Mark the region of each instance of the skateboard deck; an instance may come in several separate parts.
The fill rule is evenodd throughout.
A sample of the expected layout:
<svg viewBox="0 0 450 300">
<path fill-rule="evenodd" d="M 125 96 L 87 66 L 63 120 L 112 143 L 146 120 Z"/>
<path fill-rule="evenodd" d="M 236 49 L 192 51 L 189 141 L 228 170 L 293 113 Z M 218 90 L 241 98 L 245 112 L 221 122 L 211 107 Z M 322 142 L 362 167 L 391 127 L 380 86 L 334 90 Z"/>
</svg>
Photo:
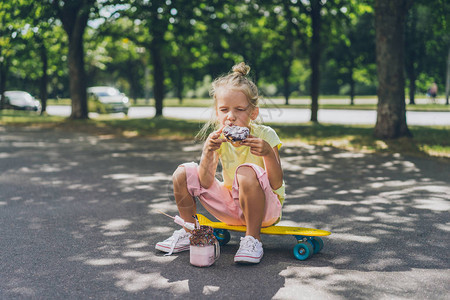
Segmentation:
<svg viewBox="0 0 450 300">
<path fill-rule="evenodd" d="M 282 226 L 278 226 L 274 225 L 274 226 L 265 227 L 261 228 L 261 233 L 271 235 L 291 235 L 295 237 L 298 243 L 294 248 L 294 256 L 300 260 L 304 260 L 316 253 L 319 253 L 322 249 L 324 244 L 322 239 L 319 237 L 331 235 L 331 232 L 324 230 L 300 227 Z M 200 214 L 196 215 L 201 226 L 202 225 L 209 226 L 214 228 L 214 233 L 220 244 L 224 245 L 229 242 L 231 236 L 228 231 L 246 232 L 246 226 L 242 226 L 228 225 L 222 222 L 215 222 Z"/>
</svg>

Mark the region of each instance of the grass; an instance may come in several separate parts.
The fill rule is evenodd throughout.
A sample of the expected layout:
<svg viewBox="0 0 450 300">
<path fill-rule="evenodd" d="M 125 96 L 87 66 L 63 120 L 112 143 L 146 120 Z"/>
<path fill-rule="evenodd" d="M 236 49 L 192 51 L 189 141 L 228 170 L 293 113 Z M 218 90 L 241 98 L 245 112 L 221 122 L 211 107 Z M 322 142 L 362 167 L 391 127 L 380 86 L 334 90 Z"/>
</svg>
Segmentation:
<svg viewBox="0 0 450 300">
<path fill-rule="evenodd" d="M 376 110 L 375 96 L 360 96 L 355 99 L 355 104 L 350 106 L 348 97 L 342 96 L 321 96 L 319 102 L 322 101 L 326 103 L 318 105 L 320 109 L 341 109 L 364 110 Z M 284 100 L 280 98 L 266 99 L 261 105 L 262 108 L 291 108 L 310 109 L 310 98 L 308 97 L 291 98 L 289 106 L 284 104 Z M 212 103 L 211 99 L 184 99 L 182 103 L 180 104 L 178 99 L 168 98 L 164 100 L 164 107 L 209 107 Z M 437 104 L 431 103 L 424 103 L 423 102 L 413 105 L 406 104 L 406 109 L 410 111 L 450 111 L 450 105 Z M 70 99 L 63 99 L 58 99 L 60 100 L 51 99 L 48 101 L 48 105 L 71 105 Z M 132 106 L 154 106 L 154 99 L 150 99 L 148 103 L 143 99 L 138 99 L 136 104 L 132 103 Z M 333 100 L 341 100 L 334 103 Z"/>
<path fill-rule="evenodd" d="M 0 125 L 26 125 L 41 124 L 45 124 L 63 122 L 66 118 L 56 116 L 42 115 L 42 117 L 39 113 L 26 111 L 2 110 L 0 110 Z"/>
<path fill-rule="evenodd" d="M 324 124 L 278 125 L 271 125 L 278 133 L 282 140 L 291 141 L 299 141 L 308 144 L 337 147 L 342 149 L 353 150 L 375 153 L 400 153 L 406 155 L 425 157 L 445 158 L 450 162 L 450 126 L 408 126 L 414 138 L 403 138 L 392 140 L 382 140 L 378 139 L 373 136 L 373 126 L 363 125 L 346 125 Z"/>
<path fill-rule="evenodd" d="M 377 106 L 374 102 L 375 97 L 366 96 L 368 97 L 358 97 L 355 105 L 349 105 L 349 99 L 345 97 L 321 97 L 319 103 L 323 100 L 324 104 L 319 105 L 319 109 L 340 109 L 363 110 L 376 110 Z M 291 108 L 310 109 L 310 98 L 308 97 L 291 99 L 289 105 L 285 105 L 283 99 L 277 98 L 264 100 L 260 106 L 263 108 Z M 185 99 L 180 105 L 178 99 L 164 99 L 164 107 L 207 107 L 211 106 L 212 102 L 210 99 Z M 430 103 L 421 103 L 419 104 L 411 105 L 407 104 L 405 109 L 412 111 L 450 111 L 450 105 L 446 105 Z M 147 103 L 141 98 L 135 106 L 154 106 L 154 99 Z M 342 100 L 335 103 L 331 102 L 334 100 Z M 343 103 L 342 99 L 348 101 L 348 103 Z"/>
<path fill-rule="evenodd" d="M 450 162 L 450 126 L 408 126 L 414 137 L 391 140 L 380 140 L 373 137 L 373 127 L 361 125 L 341 125 L 304 123 L 295 125 L 270 124 L 277 132 L 282 140 L 288 143 L 302 143 L 325 146 L 330 146 L 348 150 L 376 153 L 400 153 L 406 155 L 434 158 Z M 0 126 L 36 126 L 54 128 L 59 128 L 63 130 L 80 131 L 98 135 L 107 134 L 130 137 L 144 137 L 174 139 L 193 139 L 203 124 L 201 121 L 193 121 L 163 118 L 129 119 L 115 119 L 104 116 L 98 119 L 84 120 L 70 120 L 65 118 L 52 116 L 41 116 L 35 113 L 5 110 L 0 112 Z"/>
</svg>

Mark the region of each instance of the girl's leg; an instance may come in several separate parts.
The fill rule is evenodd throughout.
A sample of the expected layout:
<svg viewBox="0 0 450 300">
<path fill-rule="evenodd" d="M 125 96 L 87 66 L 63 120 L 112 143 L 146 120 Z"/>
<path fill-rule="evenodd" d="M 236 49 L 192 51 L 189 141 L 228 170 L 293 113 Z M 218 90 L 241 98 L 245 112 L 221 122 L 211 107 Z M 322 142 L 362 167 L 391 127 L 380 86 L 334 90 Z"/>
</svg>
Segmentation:
<svg viewBox="0 0 450 300">
<path fill-rule="evenodd" d="M 177 207 L 181 218 L 186 222 L 195 223 L 195 219 L 193 217 L 196 213 L 196 204 L 194 198 L 190 195 L 188 191 L 187 186 L 186 172 L 185 167 L 179 166 L 176 170 L 173 175 L 173 181 L 174 195 Z"/>
<path fill-rule="evenodd" d="M 246 235 L 249 235 L 261 241 L 260 233 L 265 211 L 265 194 L 260 184 L 255 172 L 252 167 L 246 166 L 241 166 L 237 171 L 237 179 L 239 186 L 239 200 L 244 216 L 247 228 Z"/>
</svg>

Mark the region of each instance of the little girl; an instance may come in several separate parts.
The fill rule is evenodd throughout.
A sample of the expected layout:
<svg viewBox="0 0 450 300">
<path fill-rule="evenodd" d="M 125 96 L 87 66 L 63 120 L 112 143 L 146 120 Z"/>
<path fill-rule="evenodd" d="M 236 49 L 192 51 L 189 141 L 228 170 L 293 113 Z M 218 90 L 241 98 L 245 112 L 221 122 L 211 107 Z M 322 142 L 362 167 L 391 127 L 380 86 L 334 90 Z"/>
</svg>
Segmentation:
<svg viewBox="0 0 450 300">
<path fill-rule="evenodd" d="M 272 225 L 279 220 L 284 199 L 284 188 L 283 175 L 278 151 L 282 143 L 274 130 L 267 126 L 257 124 L 253 122 L 259 115 L 258 103 L 259 97 L 257 86 L 247 77 L 250 67 L 243 62 L 234 66 L 229 74 L 218 78 L 213 83 L 210 93 L 214 100 L 215 116 L 204 126 L 199 135 L 204 134 L 213 123 L 217 130 L 208 135 L 204 144 L 200 164 L 186 163 L 178 167 L 173 176 L 174 195 L 180 216 L 187 222 L 195 223 L 193 216 L 196 214 L 196 203 L 194 197 L 197 197 L 206 210 L 219 220 L 230 225 L 247 225 L 245 237 L 241 237 L 240 246 L 234 258 L 236 263 L 259 263 L 263 255 L 260 233 L 260 228 Z M 156 244 L 156 249 L 166 252 L 173 253 L 189 250 L 189 231 L 183 228 L 178 230 L 169 238 Z M 236 148 L 223 137 L 222 130 L 226 125 L 246 127 L 250 129 L 250 135 Z M 221 162 L 224 182 L 216 180 L 215 175 L 219 160 Z"/>
</svg>

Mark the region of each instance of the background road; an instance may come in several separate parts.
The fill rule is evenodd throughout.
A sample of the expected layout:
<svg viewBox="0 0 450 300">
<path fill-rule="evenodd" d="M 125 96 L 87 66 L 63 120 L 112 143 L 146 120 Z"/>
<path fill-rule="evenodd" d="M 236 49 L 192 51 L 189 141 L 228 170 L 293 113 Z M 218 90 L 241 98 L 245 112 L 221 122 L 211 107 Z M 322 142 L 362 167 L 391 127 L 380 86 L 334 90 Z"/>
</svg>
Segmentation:
<svg viewBox="0 0 450 300">
<path fill-rule="evenodd" d="M 318 118 L 320 123 L 345 124 L 361 124 L 374 125 L 376 122 L 376 111 L 370 110 L 346 110 L 320 109 L 318 113 Z M 309 122 L 310 118 L 310 109 L 290 109 L 280 108 L 260 109 L 260 110 L 260 117 L 264 123 L 302 123 Z M 407 111 L 407 119 L 408 125 L 450 125 L 450 112 L 433 112 Z M 211 109 L 202 107 L 167 107 L 163 109 L 163 115 L 167 117 L 196 120 L 207 120 L 211 114 Z M 129 118 L 148 118 L 155 116 L 155 111 L 154 107 L 131 107 L 129 111 Z M 47 111 L 50 115 L 69 116 L 71 111 L 71 106 L 48 106 Z M 90 117 L 94 118 L 99 115 L 96 113 L 89 113 Z M 115 114 L 117 118 L 123 118 L 123 113 Z"/>
<path fill-rule="evenodd" d="M 222 248 L 221 258 L 210 268 L 197 268 L 190 265 L 188 252 L 167 257 L 154 250 L 155 243 L 167 237 L 179 227 L 156 210 L 176 215 L 176 208 L 170 190 L 172 172 L 179 163 L 198 160 L 201 146 L 190 141 L 173 141 L 138 138 L 118 138 L 108 135 L 94 135 L 51 129 L 0 127 L 0 299 L 162 299 L 175 298 L 192 299 L 215 298 L 265 299 L 447 299 L 450 274 L 449 246 L 450 172 L 449 164 L 425 159 L 342 151 L 333 148 L 286 144 L 281 153 L 288 195 L 283 210 L 282 224 L 321 228 L 332 232 L 332 236 L 324 238 L 325 246 L 322 252 L 303 262 L 296 260 L 291 253 L 296 239 L 286 236 L 263 236 L 265 254 L 261 264 L 253 266 L 242 266 L 233 264 L 233 255 L 237 249 L 240 234 L 233 232 L 231 242 Z"/>
</svg>

